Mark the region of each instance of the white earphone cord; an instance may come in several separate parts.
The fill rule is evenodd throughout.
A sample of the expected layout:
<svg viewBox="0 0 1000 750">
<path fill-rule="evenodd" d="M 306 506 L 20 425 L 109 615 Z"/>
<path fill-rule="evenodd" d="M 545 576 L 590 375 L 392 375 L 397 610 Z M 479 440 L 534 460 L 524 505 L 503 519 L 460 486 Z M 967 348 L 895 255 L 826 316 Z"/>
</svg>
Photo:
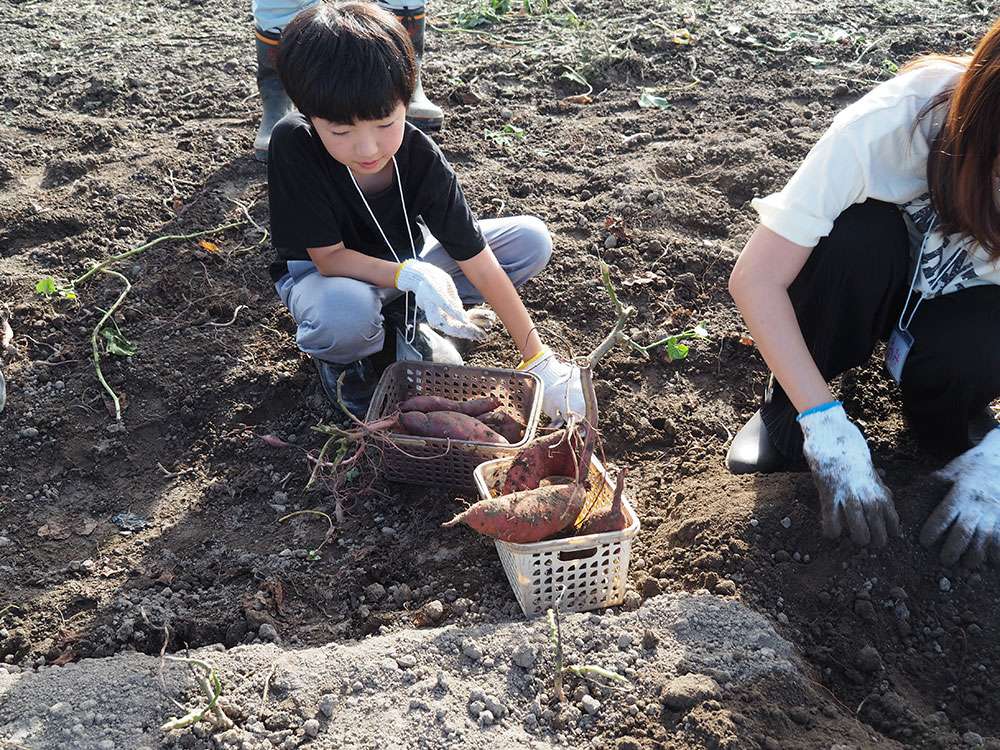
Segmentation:
<svg viewBox="0 0 1000 750">
<path fill-rule="evenodd" d="M 349 175 L 375 225 L 396 262 L 403 263 L 392 246 L 369 204 L 352 171 L 348 168 Z M 392 160 L 405 223 L 410 241 L 412 257 L 416 259 L 416 250 L 411 228 L 409 223 L 400 174 L 396 160 L 393 155 Z M 408 344 L 412 344 L 416 334 L 416 305 L 414 304 L 412 324 L 410 320 L 410 292 L 405 292 L 404 297 L 404 323 L 406 340 Z"/>
</svg>

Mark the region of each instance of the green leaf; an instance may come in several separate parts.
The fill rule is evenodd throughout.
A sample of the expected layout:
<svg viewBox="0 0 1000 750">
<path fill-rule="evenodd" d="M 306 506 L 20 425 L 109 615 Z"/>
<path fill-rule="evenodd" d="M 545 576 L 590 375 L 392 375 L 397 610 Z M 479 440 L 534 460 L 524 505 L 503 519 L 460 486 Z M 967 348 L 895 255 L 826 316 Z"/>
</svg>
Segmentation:
<svg viewBox="0 0 1000 750">
<path fill-rule="evenodd" d="M 44 277 L 37 282 L 35 286 L 35 292 L 46 297 L 50 296 L 58 291 L 58 287 L 55 281 L 52 277 Z"/>
<path fill-rule="evenodd" d="M 577 83 L 582 86 L 589 88 L 590 85 L 584 77 L 572 69 L 567 69 L 562 73 L 561 78 Z"/>
<path fill-rule="evenodd" d="M 666 345 L 668 358 L 671 361 L 681 360 L 687 357 L 690 348 L 687 345 L 680 343 L 675 340 L 669 340 Z"/>
<path fill-rule="evenodd" d="M 649 90 L 643 89 L 638 101 L 638 105 L 643 108 L 651 108 L 668 109 L 670 105 L 669 101 L 663 97 L 651 94 Z"/>
<path fill-rule="evenodd" d="M 118 356 L 127 357 L 131 357 L 137 352 L 137 348 L 129 341 L 116 329 L 110 327 L 106 327 L 101 330 L 101 334 L 105 340 L 108 353 Z"/>
</svg>

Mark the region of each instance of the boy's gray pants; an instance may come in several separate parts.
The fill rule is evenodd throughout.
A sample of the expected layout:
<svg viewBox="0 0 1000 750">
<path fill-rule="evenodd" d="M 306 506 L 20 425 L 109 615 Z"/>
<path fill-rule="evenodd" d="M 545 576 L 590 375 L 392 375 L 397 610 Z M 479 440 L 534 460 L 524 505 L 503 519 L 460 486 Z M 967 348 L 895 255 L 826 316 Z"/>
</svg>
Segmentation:
<svg viewBox="0 0 1000 750">
<path fill-rule="evenodd" d="M 397 289 L 379 288 L 365 282 L 349 278 L 323 276 L 311 261 L 292 260 L 288 262 L 289 272 L 275 284 L 279 296 L 297 323 L 296 341 L 301 351 L 315 358 L 338 364 L 349 363 L 382 351 L 384 340 L 382 307 L 403 294 Z M 480 226 L 487 243 L 516 288 L 541 271 L 548 263 L 552 250 L 552 239 L 544 223 L 535 216 L 516 217 L 480 220 Z M 419 259 L 432 263 L 451 274 L 462 302 L 475 305 L 483 301 L 482 296 L 462 273 L 457 264 L 435 239 L 428 237 Z"/>
</svg>

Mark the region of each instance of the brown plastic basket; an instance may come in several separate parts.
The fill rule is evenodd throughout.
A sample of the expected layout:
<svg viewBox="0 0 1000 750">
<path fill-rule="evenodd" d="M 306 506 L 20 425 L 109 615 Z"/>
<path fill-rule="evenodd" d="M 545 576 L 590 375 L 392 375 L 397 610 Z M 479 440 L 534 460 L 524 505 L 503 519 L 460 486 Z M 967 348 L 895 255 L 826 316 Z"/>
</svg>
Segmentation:
<svg viewBox="0 0 1000 750">
<path fill-rule="evenodd" d="M 415 395 L 444 396 L 458 401 L 493 396 L 500 400 L 500 407 L 526 425 L 525 435 L 516 444 L 498 444 L 392 434 L 391 439 L 399 448 L 386 445 L 382 464 L 384 477 L 392 481 L 423 485 L 475 488 L 473 473 L 477 466 L 485 461 L 514 455 L 536 435 L 541 409 L 542 382 L 535 374 L 515 370 L 448 365 L 416 361 L 399 361 L 389 366 L 384 372 L 373 397 L 367 416 L 369 423 L 392 414 L 401 402 Z"/>
</svg>

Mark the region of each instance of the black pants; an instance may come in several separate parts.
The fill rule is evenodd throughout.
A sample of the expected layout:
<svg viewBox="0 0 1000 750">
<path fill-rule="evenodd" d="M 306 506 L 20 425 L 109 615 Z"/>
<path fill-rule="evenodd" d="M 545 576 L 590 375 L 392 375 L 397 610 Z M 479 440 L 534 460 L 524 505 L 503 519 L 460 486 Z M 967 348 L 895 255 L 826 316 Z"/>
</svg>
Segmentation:
<svg viewBox="0 0 1000 750">
<path fill-rule="evenodd" d="M 908 233 L 900 211 L 895 205 L 873 200 L 849 208 L 839 216 L 829 236 L 820 241 L 788 291 L 809 351 L 826 380 L 868 362 L 878 341 L 887 339 L 897 323 L 909 289 L 911 273 Z M 901 385 L 904 412 L 924 449 L 951 456 L 969 448 L 969 422 L 1000 395 L 1000 285 L 983 285 L 922 302 L 909 328 L 915 342 L 904 367 Z M 802 432 L 795 420 L 796 411 L 777 382 L 763 400 L 762 417 L 773 443 L 789 459 L 801 458 Z"/>
</svg>

